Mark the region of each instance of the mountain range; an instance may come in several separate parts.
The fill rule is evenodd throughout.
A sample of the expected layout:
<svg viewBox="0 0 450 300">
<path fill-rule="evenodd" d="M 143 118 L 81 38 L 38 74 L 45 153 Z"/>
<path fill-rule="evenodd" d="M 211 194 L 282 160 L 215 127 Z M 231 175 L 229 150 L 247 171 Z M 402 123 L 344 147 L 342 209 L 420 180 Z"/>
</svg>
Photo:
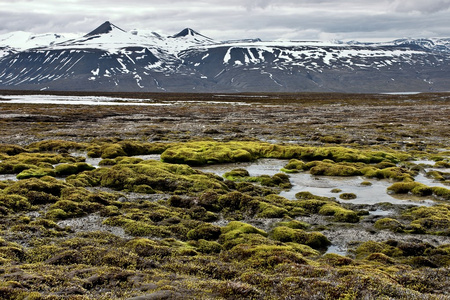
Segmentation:
<svg viewBox="0 0 450 300">
<path fill-rule="evenodd" d="M 248 92 L 337 92 L 368 93 L 450 91 L 450 38 L 402 39 L 381 43 L 371 43 L 332 41 L 264 41 L 260 39 L 248 39 L 225 41 L 217 41 L 188 28 L 174 35 L 164 36 L 152 31 L 132 30 L 128 32 L 108 21 L 84 35 L 41 34 L 37 35 L 25 32 L 16 32 L 0 35 L 0 89 L 30 90 L 80 91 L 163 92 L 221 92 L 225 93 Z"/>
</svg>

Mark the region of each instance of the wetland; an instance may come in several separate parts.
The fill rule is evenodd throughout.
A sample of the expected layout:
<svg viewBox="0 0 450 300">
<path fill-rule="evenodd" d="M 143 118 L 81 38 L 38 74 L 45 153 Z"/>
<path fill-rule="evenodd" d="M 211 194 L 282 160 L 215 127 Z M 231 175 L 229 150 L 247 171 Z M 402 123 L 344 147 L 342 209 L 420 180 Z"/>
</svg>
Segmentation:
<svg viewBox="0 0 450 300">
<path fill-rule="evenodd" d="M 436 299 L 450 299 L 450 93 L 439 93 L 399 95 L 316 93 L 292 94 L 238 94 L 234 95 L 157 93 L 46 93 L 18 91 L 0 91 L 0 299 Z"/>
</svg>

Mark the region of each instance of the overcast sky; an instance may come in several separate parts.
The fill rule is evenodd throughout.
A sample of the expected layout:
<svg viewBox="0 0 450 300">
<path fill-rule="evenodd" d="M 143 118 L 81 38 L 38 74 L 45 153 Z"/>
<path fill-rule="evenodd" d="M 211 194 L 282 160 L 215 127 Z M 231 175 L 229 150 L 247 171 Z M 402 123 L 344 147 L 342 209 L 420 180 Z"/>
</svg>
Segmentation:
<svg viewBox="0 0 450 300">
<path fill-rule="evenodd" d="M 56 32 L 61 33 L 87 33 L 107 20 L 125 30 L 140 29 L 148 29 L 164 35 L 173 35 L 187 26 L 216 40 L 222 40 L 244 38 L 260 38 L 264 40 L 331 40 L 335 39 L 346 40 L 356 39 L 361 41 L 378 40 L 383 41 L 406 37 L 418 38 L 423 37 L 450 37 L 450 0 L 208 0 L 149 0 L 0 0 L 0 34 L 12 31 L 28 31 L 36 33 Z"/>
</svg>

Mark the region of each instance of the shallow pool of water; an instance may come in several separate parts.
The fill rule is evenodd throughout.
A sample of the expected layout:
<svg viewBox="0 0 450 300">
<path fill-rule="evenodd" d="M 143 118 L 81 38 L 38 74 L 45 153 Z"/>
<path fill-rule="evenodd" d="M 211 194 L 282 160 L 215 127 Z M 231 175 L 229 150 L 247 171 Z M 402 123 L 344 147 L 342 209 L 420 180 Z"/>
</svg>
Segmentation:
<svg viewBox="0 0 450 300">
<path fill-rule="evenodd" d="M 16 174 L 0 174 L 0 181 L 7 180 L 17 181 L 18 179 L 16 178 Z"/>
<path fill-rule="evenodd" d="M 450 188 L 450 186 L 442 183 L 431 178 L 427 178 L 424 174 L 420 173 L 414 178 L 415 180 L 415 181 L 419 182 L 431 187 L 439 187 Z"/>
<path fill-rule="evenodd" d="M 407 195 L 393 195 L 387 194 L 387 188 L 393 183 L 388 180 L 369 179 L 359 176 L 348 177 L 326 176 L 314 176 L 306 172 L 288 174 L 291 182 L 293 186 L 290 190 L 281 192 L 280 195 L 288 199 L 292 200 L 296 199 L 295 194 L 299 192 L 306 191 L 310 192 L 315 195 L 330 197 L 335 197 L 337 201 L 356 204 L 368 204 L 372 205 L 377 203 L 386 202 L 396 204 L 431 205 L 435 202 L 430 198 Z M 243 168 L 247 170 L 251 176 L 268 175 L 272 176 L 280 171 L 286 164 L 288 160 L 274 159 L 261 159 L 255 162 L 225 164 L 196 167 L 199 170 L 216 174 L 220 176 L 227 172 L 237 168 Z M 352 200 L 341 200 L 338 196 L 342 193 L 353 193 L 357 195 L 357 198 Z M 337 188 L 343 190 L 339 193 L 334 193 L 330 190 Z M 372 185 L 360 185 L 364 181 L 369 181 Z M 418 179 L 423 179 L 429 181 L 431 180 L 423 176 Z M 440 182 L 430 186 L 441 186 Z"/>
<path fill-rule="evenodd" d="M 326 254 L 330 253 L 335 254 L 342 255 L 340 256 L 345 256 L 347 253 L 347 248 L 343 246 L 334 245 L 330 245 L 325 253 Z"/>
<path fill-rule="evenodd" d="M 86 157 L 85 162 L 97 168 L 99 167 L 99 162 L 103 159 L 101 158 L 96 158 L 88 157 L 86 152 L 74 152 L 70 155 L 77 157 Z M 148 155 L 140 155 L 132 156 L 130 157 L 140 158 L 144 160 L 160 160 L 161 155 L 159 154 L 150 154 Z"/>
<path fill-rule="evenodd" d="M 287 161 L 278 159 L 260 159 L 260 160 L 253 162 L 234 163 L 214 165 L 203 166 L 199 167 L 195 167 L 195 169 L 205 172 L 213 173 L 220 176 L 223 176 L 223 174 L 234 169 L 243 168 L 247 170 L 251 176 L 269 175 L 272 176 L 278 173 L 281 173 L 281 169 L 287 164 Z"/>
<path fill-rule="evenodd" d="M 299 192 L 306 191 L 310 192 L 315 195 L 330 197 L 335 197 L 337 201 L 345 203 L 360 204 L 369 204 L 371 205 L 384 202 L 388 202 L 394 204 L 405 204 L 428 205 L 434 204 L 432 200 L 422 197 L 416 197 L 409 195 L 393 195 L 387 194 L 387 188 L 393 183 L 387 180 L 368 179 L 359 176 L 351 177 L 319 176 L 314 176 L 307 173 L 291 174 L 290 179 L 293 186 L 291 190 L 287 191 L 282 191 L 280 195 L 291 200 L 296 199 L 295 194 Z M 343 200 L 338 197 L 343 193 L 355 193 L 358 198 L 350 200 Z M 372 185 L 360 185 L 364 181 L 368 181 Z M 342 191 L 338 193 L 332 192 L 333 189 L 339 189 Z"/>
</svg>

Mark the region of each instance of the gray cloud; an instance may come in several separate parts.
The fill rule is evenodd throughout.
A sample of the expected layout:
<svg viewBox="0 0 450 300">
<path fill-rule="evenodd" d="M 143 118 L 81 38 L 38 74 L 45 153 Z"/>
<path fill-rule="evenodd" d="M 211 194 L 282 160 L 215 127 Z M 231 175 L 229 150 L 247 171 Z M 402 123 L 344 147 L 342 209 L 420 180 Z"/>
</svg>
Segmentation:
<svg viewBox="0 0 450 300">
<path fill-rule="evenodd" d="M 173 34 L 186 27 L 191 27 L 211 37 L 219 40 L 239 38 L 252 38 L 259 37 L 265 40 L 282 39 L 292 39 L 296 40 L 307 39 L 390 39 L 408 36 L 413 37 L 422 37 L 426 36 L 445 37 L 450 31 L 450 0 L 382 0 L 375 2 L 371 0 L 239 0 L 170 0 L 162 1 L 128 0 L 127 2 L 115 0 L 74 0 L 70 1 L 48 0 L 13 0 L 8 3 L 0 3 L 0 34 L 18 30 L 29 31 L 37 33 L 50 32 L 89 32 L 107 19 L 126 30 L 137 29 L 147 29 L 166 34 Z"/>
<path fill-rule="evenodd" d="M 450 7 L 450 0 L 436 0 L 432 1 L 404 0 L 396 0 L 393 2 L 393 6 L 397 12 L 418 12 L 428 14 L 444 11 L 448 11 Z"/>
</svg>

